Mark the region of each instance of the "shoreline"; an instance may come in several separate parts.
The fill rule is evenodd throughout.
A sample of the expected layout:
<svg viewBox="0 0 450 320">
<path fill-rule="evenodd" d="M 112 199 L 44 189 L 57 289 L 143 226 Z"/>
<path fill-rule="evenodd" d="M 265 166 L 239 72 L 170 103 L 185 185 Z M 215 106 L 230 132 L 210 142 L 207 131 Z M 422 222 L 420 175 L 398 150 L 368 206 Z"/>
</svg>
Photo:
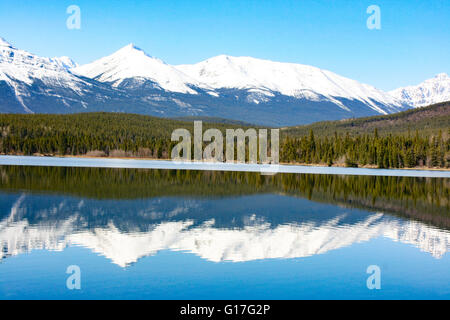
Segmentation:
<svg viewBox="0 0 450 320">
<path fill-rule="evenodd" d="M 363 168 L 335 167 L 307 165 L 294 165 L 290 164 L 268 165 L 258 164 L 236 163 L 198 162 L 191 161 L 187 162 L 158 159 L 128 158 L 91 157 L 81 156 L 76 157 L 66 156 L 61 157 L 51 156 L 26 156 L 0 155 L 0 165 L 36 166 L 59 167 L 81 167 L 104 168 L 124 168 L 147 169 L 176 170 L 195 170 L 218 171 L 256 172 L 265 175 L 272 175 L 278 173 L 311 174 L 348 175 L 383 176 L 410 177 L 450 178 L 450 170 L 429 170 L 410 168 L 406 170 L 402 169 L 385 169 Z"/>
<path fill-rule="evenodd" d="M 8 156 L 17 157 L 24 157 L 47 158 L 75 158 L 84 159 L 125 160 L 159 161 L 164 161 L 181 162 L 170 159 L 163 159 L 144 157 L 108 157 L 81 155 L 35 155 L 29 156 L 9 154 L 0 154 L 0 157 Z M 379 168 L 373 165 L 367 165 L 363 166 L 354 167 L 352 169 L 364 169 L 387 170 L 412 170 L 435 171 L 439 171 L 450 172 L 450 168 L 432 167 L 423 166 L 419 167 L 405 168 L 407 167 L 399 168 Z M 314 167 L 333 168 L 345 168 L 349 169 L 353 167 L 348 167 L 344 165 L 337 165 L 335 164 L 331 166 L 321 163 L 304 163 L 280 162 L 279 165 L 288 166 Z M 222 164 L 226 164 L 226 162 L 195 161 L 191 160 L 192 161 L 182 161 L 183 163 Z M 235 162 L 231 164 L 249 164 L 247 163 L 241 163 Z"/>
</svg>

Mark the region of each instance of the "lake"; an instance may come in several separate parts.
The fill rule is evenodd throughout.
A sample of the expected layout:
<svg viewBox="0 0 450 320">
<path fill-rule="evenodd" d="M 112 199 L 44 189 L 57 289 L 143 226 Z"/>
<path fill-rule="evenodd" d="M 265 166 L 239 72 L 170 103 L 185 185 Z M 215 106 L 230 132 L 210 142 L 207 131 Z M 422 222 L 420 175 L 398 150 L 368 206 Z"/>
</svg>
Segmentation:
<svg viewBox="0 0 450 320">
<path fill-rule="evenodd" d="M 2 165 L 0 169 L 0 299 L 450 299 L 450 285 L 450 183 L 450 178 L 282 173 L 271 175 L 249 172 L 113 168 L 97 168 Z M 71 287 L 67 280 L 74 276 L 81 289 Z"/>
</svg>

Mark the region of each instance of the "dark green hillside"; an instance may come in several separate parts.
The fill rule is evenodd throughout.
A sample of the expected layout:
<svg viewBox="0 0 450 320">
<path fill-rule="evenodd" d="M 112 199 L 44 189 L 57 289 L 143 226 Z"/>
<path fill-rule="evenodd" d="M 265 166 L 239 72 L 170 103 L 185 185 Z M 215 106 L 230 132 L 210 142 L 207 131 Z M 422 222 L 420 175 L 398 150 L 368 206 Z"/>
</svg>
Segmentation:
<svg viewBox="0 0 450 320">
<path fill-rule="evenodd" d="M 344 134 L 348 133 L 353 136 L 357 135 L 373 133 L 376 127 L 380 135 L 395 134 L 407 134 L 409 131 L 413 133 L 417 130 L 422 134 L 430 135 L 437 134 L 439 130 L 448 133 L 450 126 L 450 101 L 416 109 L 413 109 L 395 114 L 376 116 L 354 119 L 348 119 L 344 120 L 319 122 L 309 125 L 283 128 L 283 133 L 287 135 L 296 137 L 309 134 L 309 130 L 313 130 L 316 135 L 323 136 L 331 136 L 336 132 L 340 134 Z"/>
</svg>

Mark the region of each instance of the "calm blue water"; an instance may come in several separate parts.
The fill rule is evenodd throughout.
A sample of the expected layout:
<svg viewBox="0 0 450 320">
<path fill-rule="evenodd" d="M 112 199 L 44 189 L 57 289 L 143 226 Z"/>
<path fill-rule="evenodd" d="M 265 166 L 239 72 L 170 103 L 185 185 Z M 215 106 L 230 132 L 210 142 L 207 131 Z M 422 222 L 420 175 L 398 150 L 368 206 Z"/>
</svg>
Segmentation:
<svg viewBox="0 0 450 320">
<path fill-rule="evenodd" d="M 63 190 L 50 192 L 29 187 L 8 187 L 12 177 L 8 172 L 3 174 L 4 187 L 0 192 L 0 240 L 2 251 L 0 263 L 0 299 L 349 299 L 450 299 L 450 234 L 446 228 L 377 209 L 363 209 L 332 202 L 321 195 L 321 201 L 274 191 L 235 195 L 181 196 L 99 197 L 75 195 Z M 381 289 L 369 290 L 366 283 L 368 276 L 366 270 L 369 265 L 377 265 L 381 271 Z M 79 266 L 81 290 L 69 290 L 65 284 L 70 275 L 65 271 L 69 265 Z M 65 175 L 60 178 L 69 183 L 71 177 Z M 23 179 L 27 180 L 27 173 L 23 172 Z"/>
</svg>

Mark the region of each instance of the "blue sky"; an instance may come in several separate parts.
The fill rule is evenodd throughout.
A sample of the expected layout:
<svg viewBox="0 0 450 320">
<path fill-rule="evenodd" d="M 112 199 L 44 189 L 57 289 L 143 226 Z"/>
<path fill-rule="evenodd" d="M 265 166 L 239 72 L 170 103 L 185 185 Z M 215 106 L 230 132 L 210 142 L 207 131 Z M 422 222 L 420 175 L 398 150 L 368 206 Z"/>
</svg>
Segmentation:
<svg viewBox="0 0 450 320">
<path fill-rule="evenodd" d="M 263 0 L 180 1 L 160 0 L 143 1 L 89 0 L 43 0 L 35 0 L 0 1 L 0 35 L 17 47 L 44 56 L 69 56 L 80 64 L 87 63 L 113 52 L 129 43 L 134 43 L 149 54 L 172 64 L 194 63 L 221 54 L 240 56 L 250 56 L 278 61 L 308 64 L 329 70 L 385 90 L 418 83 L 441 72 L 450 73 L 450 5 L 448 0 L 349 1 L 329 0 L 304 1 L 300 0 L 269 1 Z M 81 8 L 81 30 L 70 30 L 66 28 L 67 7 L 74 4 Z M 377 4 L 381 10 L 381 30 L 369 30 L 366 25 L 368 5 Z"/>
</svg>

